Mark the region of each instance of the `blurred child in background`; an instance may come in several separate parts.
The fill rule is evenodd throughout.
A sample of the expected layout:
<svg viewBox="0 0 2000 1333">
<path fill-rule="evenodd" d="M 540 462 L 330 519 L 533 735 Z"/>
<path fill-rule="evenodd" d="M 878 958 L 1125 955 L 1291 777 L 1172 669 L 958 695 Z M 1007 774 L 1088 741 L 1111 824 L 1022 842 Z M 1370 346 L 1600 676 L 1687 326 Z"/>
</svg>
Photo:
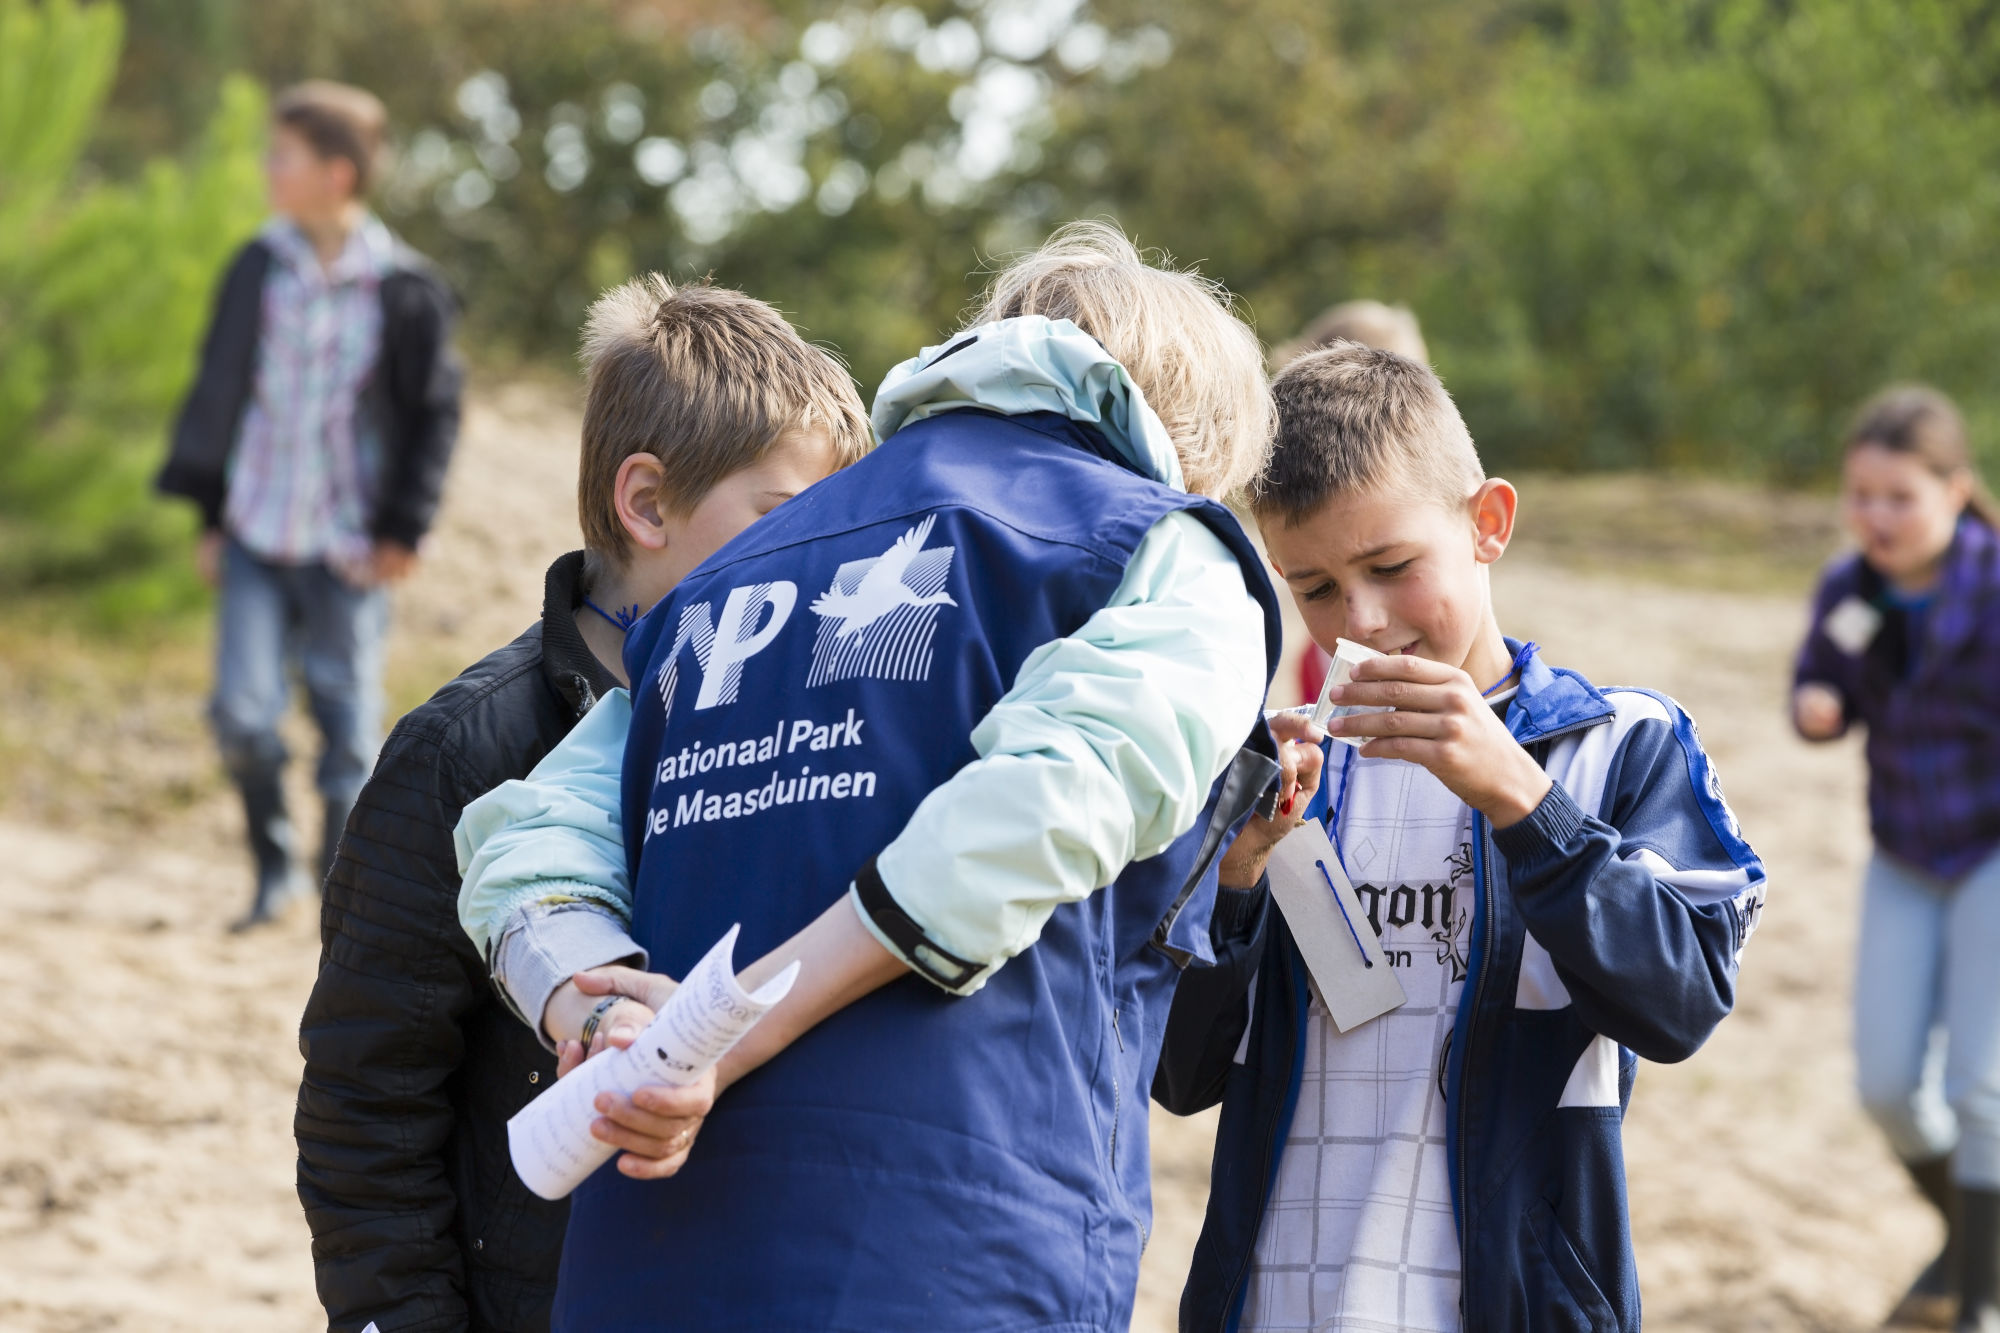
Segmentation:
<svg viewBox="0 0 2000 1333">
<path fill-rule="evenodd" d="M 1344 340 L 1387 351 L 1428 365 L 1428 353 L 1417 318 L 1408 307 L 1387 305 L 1379 301 L 1363 299 L 1344 302 L 1329 308 L 1312 321 L 1296 340 L 1277 349 L 1273 359 L 1281 367 L 1304 355 Z M 1324 649 L 1308 640 L 1298 663 L 1300 697 L 1308 702 L 1318 699 L 1332 661 Z"/>
<path fill-rule="evenodd" d="M 2000 538 L 2000 510 L 1974 471 L 1963 421 L 1949 399 L 1926 387 L 1888 389 L 1865 406 L 1846 442 L 1842 505 L 1858 551 L 1834 560 L 1822 577 L 1796 672 L 1793 721 L 1807 740 L 1833 740 L 1857 722 L 1866 726 L 1871 828 L 1877 848 L 1866 873 L 1854 998 L 1854 1028 L 1860 1096 L 1923 1194 L 1946 1220 L 1947 1243 L 1893 1312 L 1892 1324 L 2000 1332 Z"/>
<path fill-rule="evenodd" d="M 196 502 L 204 524 L 197 560 L 204 577 L 221 589 L 216 684 L 209 712 L 226 767 L 242 796 L 256 875 L 255 896 L 236 929 L 268 921 L 300 891 L 281 779 L 286 753 L 277 729 L 286 704 L 288 666 L 296 662 L 323 742 L 316 782 L 324 804 L 316 877 L 323 877 L 378 743 L 386 586 L 408 575 L 436 510 L 459 425 L 460 369 L 450 347 L 455 300 L 428 261 L 399 242 L 363 202 L 383 154 L 387 118 L 379 100 L 360 89 L 314 80 L 284 92 L 275 104 L 265 171 L 273 219 L 234 259 L 223 281 L 195 382 L 182 408 L 158 488 Z"/>
<path fill-rule="evenodd" d="M 1297 339 L 1277 349 L 1273 358 L 1280 369 L 1300 357 L 1347 340 L 1394 353 L 1428 365 L 1428 351 L 1416 315 L 1406 306 L 1390 306 L 1374 299 L 1344 301 L 1327 309 L 1309 323 Z"/>
<path fill-rule="evenodd" d="M 526 1333 L 547 1329 L 568 1206 L 533 1197 L 510 1166 L 506 1121 L 555 1078 L 555 1059 L 536 1038 L 542 1027 L 574 1037 L 596 1009 L 599 1030 L 650 1021 L 650 1008 L 580 995 L 568 975 L 579 966 L 645 960 L 616 925 L 573 902 L 535 903 L 491 952 L 507 988 L 490 986 L 487 961 L 458 927 L 454 828 L 464 804 L 508 779 L 521 778 L 607 693 L 624 684 L 625 629 L 717 548 L 764 514 L 870 447 L 868 421 L 848 373 L 765 304 L 727 288 L 675 287 L 656 274 L 608 292 L 591 308 L 582 351 L 588 379 L 576 500 L 586 549 L 563 556 L 547 571 L 541 622 L 464 672 L 398 723 L 361 795 L 325 888 L 322 963 L 300 1027 L 305 1067 L 296 1116 L 299 1195 L 311 1228 L 317 1289 L 332 1329 L 462 1329 L 477 1333 Z M 650 1113 L 702 1110 L 705 1091 L 648 1088 L 636 1100 Z"/>
</svg>

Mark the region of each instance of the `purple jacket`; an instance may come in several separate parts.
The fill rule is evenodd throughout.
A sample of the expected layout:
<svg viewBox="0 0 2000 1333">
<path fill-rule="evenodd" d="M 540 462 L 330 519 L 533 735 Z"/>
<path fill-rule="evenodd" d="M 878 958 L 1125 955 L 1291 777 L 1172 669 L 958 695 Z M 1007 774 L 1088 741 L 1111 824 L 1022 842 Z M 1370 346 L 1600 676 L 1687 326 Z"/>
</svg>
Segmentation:
<svg viewBox="0 0 2000 1333">
<path fill-rule="evenodd" d="M 1936 594 L 1911 637 L 1911 617 L 1890 600 L 1883 577 L 1857 555 L 1842 556 L 1827 567 L 1815 597 L 1811 628 L 1799 655 L 1794 681 L 1829 684 L 1842 696 L 1846 723 L 1866 725 L 1871 829 L 1879 847 L 1905 862 L 1950 880 L 1966 873 L 2000 847 L 2000 537 L 1969 514 L 1960 520 Z M 1880 614 L 1880 626 L 1857 652 L 1843 651 L 1828 618 L 1851 599 Z"/>
</svg>

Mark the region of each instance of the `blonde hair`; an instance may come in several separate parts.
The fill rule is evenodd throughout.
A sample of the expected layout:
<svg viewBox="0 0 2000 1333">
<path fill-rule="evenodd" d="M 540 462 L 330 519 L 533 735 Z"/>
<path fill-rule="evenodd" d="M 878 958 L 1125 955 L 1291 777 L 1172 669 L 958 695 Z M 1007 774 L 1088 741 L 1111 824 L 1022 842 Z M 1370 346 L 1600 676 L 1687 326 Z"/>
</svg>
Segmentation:
<svg viewBox="0 0 2000 1333">
<path fill-rule="evenodd" d="M 1356 342 L 1428 364 L 1427 348 L 1416 316 L 1407 306 L 1390 306 L 1376 300 L 1362 299 L 1340 303 L 1324 311 L 1311 322 L 1297 339 L 1281 348 L 1274 358 L 1280 367 L 1312 351 L 1321 350 L 1339 341 Z"/>
<path fill-rule="evenodd" d="M 1442 383 L 1427 364 L 1344 340 L 1291 362 L 1271 385 L 1279 423 L 1270 462 L 1252 498 L 1256 515 L 1289 523 L 1305 518 L 1333 498 L 1390 485 L 1408 486 L 1447 505 L 1461 507 L 1486 477 L 1467 427 Z"/>
<path fill-rule="evenodd" d="M 1060 228 L 1037 250 L 1013 262 L 995 276 L 972 320 L 974 324 L 1027 315 L 1070 320 L 1092 336 L 1123 366 L 1163 424 L 1179 458 L 1185 484 L 1191 492 L 1221 498 L 1246 487 L 1260 471 L 1268 454 L 1273 418 L 1260 347 L 1252 330 L 1233 314 L 1230 294 L 1218 283 L 1172 265 L 1163 255 L 1150 262 L 1113 223 L 1081 220 Z"/>
<path fill-rule="evenodd" d="M 838 466 L 845 467 L 873 445 L 867 418 L 851 376 L 829 352 L 806 342 L 775 308 L 735 290 L 699 284 L 677 288 L 662 274 L 650 273 L 605 292 L 588 311 L 580 351 L 587 383 L 578 482 L 579 517 L 591 570 L 625 564 L 630 540 L 615 514 L 614 493 L 619 466 L 632 454 L 649 453 L 663 464 L 662 503 L 673 512 L 688 513 L 724 478 L 761 460 L 780 437 L 798 430 L 824 429 L 832 439 Z"/>
</svg>

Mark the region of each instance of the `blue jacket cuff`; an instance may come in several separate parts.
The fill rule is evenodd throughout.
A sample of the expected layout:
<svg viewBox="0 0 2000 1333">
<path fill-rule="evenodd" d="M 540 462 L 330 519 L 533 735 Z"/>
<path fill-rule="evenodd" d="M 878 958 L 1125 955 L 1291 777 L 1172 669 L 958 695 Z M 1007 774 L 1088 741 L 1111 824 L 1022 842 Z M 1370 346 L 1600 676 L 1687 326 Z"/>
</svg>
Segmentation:
<svg viewBox="0 0 2000 1333">
<path fill-rule="evenodd" d="M 1239 889 L 1219 885 L 1211 919 L 1210 934 L 1212 942 L 1218 945 L 1254 934 L 1261 922 L 1268 896 L 1269 880 L 1265 874 L 1250 888 Z"/>
<path fill-rule="evenodd" d="M 1493 831 L 1495 844 L 1511 865 L 1525 868 L 1558 858 L 1571 840 L 1583 830 L 1587 817 L 1559 783 L 1553 785 L 1539 804 L 1526 818 L 1511 826 Z"/>
</svg>

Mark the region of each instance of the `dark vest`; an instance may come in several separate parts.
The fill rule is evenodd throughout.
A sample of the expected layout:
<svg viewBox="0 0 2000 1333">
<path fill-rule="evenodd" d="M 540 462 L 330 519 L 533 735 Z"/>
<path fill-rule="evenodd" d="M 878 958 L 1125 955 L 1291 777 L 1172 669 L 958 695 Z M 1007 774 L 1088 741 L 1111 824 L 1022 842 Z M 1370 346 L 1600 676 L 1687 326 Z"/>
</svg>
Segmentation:
<svg viewBox="0 0 2000 1333">
<path fill-rule="evenodd" d="M 964 999 L 910 975 L 841 1011 L 724 1095 L 680 1176 L 655 1184 L 601 1171 L 576 1194 L 557 1308 L 557 1328 L 748 1330 L 1122 1329 L 1128 1323 L 1150 1211 L 1146 1103 L 1179 965 L 1205 954 L 1220 831 L 1205 818 L 1164 853 L 1128 867 L 1109 887 L 1054 912 L 1037 942 Z M 627 654 L 636 712 L 626 754 L 624 804 L 635 888 L 635 934 L 661 972 L 680 976 L 731 924 L 740 922 L 739 967 L 783 942 L 846 893 L 858 870 L 898 835 L 922 799 L 977 756 L 969 737 L 1037 647 L 1074 632 L 1109 601 L 1147 530 L 1170 511 L 1193 511 L 1230 546 L 1266 615 L 1267 663 L 1277 660 L 1278 609 L 1256 552 L 1225 508 L 1146 479 L 1122 464 L 1095 430 L 1050 413 L 1011 418 L 960 410 L 907 427 L 867 458 L 783 506 L 701 567 L 633 633 Z"/>
</svg>

